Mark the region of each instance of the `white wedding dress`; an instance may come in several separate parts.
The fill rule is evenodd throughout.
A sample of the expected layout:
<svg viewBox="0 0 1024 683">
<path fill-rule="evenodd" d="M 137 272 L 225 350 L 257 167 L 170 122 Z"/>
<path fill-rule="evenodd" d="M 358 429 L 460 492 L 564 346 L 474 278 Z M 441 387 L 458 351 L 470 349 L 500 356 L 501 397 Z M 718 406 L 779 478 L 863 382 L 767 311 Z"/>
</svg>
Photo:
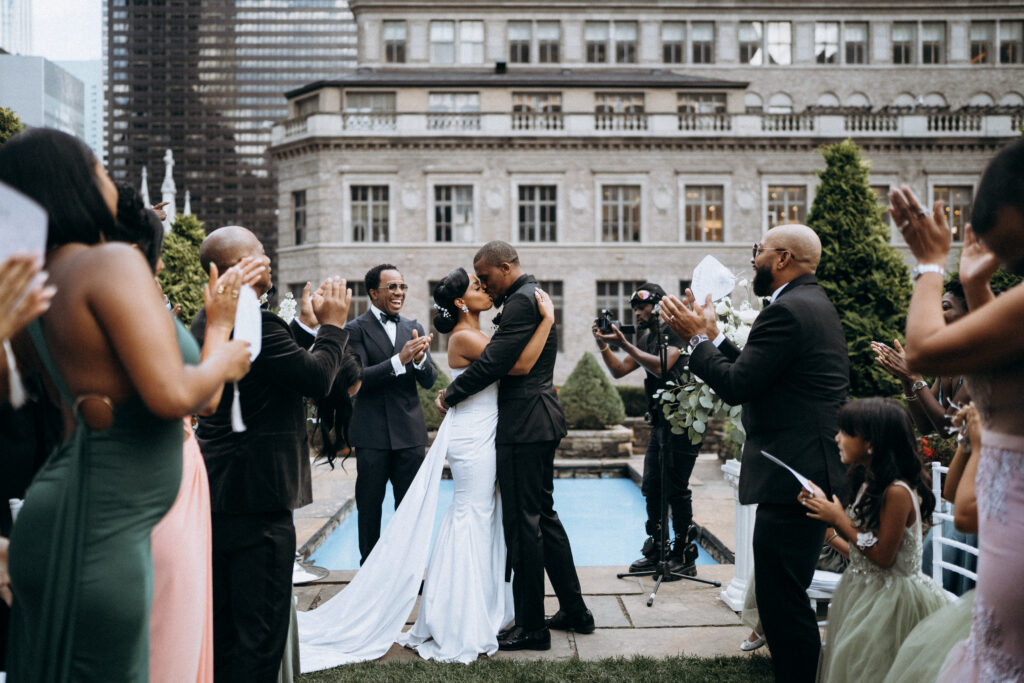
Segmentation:
<svg viewBox="0 0 1024 683">
<path fill-rule="evenodd" d="M 343 591 L 313 611 L 297 613 L 302 673 L 382 657 L 395 642 L 414 648 L 425 659 L 471 663 L 481 654 L 493 655 L 497 650 L 497 632 L 514 618 L 511 584 L 504 581 L 506 551 L 502 528 L 500 499 L 496 484 L 495 436 L 497 421 L 497 387 L 495 383 L 449 410 L 412 484 L 364 565 Z M 454 481 L 454 499 L 441 524 L 431 553 L 430 544 L 438 497 L 439 481 L 446 455 Z M 429 553 L 430 558 L 416 622 L 407 633 L 401 632 L 414 605 Z"/>
</svg>

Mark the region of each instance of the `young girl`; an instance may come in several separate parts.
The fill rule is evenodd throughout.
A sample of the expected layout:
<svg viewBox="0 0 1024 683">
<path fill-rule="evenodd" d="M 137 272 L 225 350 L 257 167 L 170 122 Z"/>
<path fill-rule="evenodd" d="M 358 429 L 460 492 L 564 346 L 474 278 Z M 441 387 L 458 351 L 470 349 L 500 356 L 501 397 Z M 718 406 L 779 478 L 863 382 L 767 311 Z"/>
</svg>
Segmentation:
<svg viewBox="0 0 1024 683">
<path fill-rule="evenodd" d="M 921 572 L 922 520 L 932 512 L 935 502 L 917 454 L 912 423 L 905 409 L 892 399 L 872 398 L 850 402 L 840 410 L 837 440 L 842 462 L 848 465 L 849 491 L 857 492 L 853 503 L 844 511 L 837 496 L 829 502 L 817 486 L 813 495 L 801 491 L 799 501 L 808 508 L 808 516 L 828 522 L 848 543 L 851 562 L 833 596 L 829 617 L 827 644 L 822 653 L 821 681 L 880 681 L 885 677 L 903 640 L 919 621 L 944 605 L 947 600 L 941 588 Z"/>
</svg>

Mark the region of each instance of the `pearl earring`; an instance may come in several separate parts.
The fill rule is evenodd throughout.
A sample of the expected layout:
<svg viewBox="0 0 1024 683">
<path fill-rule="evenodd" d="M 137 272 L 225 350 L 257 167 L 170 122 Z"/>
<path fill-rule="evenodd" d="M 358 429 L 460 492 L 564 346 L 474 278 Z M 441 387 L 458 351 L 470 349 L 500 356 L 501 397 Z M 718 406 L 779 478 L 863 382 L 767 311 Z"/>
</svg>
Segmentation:
<svg viewBox="0 0 1024 683">
<path fill-rule="evenodd" d="M 873 454 L 873 448 L 869 446 L 867 449 L 867 454 L 870 456 L 874 455 Z"/>
</svg>

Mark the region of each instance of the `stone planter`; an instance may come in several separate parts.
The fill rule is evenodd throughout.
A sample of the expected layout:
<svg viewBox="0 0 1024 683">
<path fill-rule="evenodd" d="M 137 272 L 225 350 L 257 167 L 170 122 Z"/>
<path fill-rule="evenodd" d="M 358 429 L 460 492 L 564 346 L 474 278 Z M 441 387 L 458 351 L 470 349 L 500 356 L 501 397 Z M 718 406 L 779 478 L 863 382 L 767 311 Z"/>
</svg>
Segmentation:
<svg viewBox="0 0 1024 683">
<path fill-rule="evenodd" d="M 735 554 L 734 577 L 725 590 L 720 593 L 720 597 L 733 611 L 741 611 L 750 575 L 753 569 L 753 560 L 752 541 L 756 509 L 757 505 L 741 505 L 738 496 L 738 490 L 740 471 L 740 461 L 733 459 L 725 462 L 721 467 L 725 480 L 734 488 L 735 512 Z"/>
<path fill-rule="evenodd" d="M 633 453 L 640 454 L 645 454 L 651 437 L 651 426 L 647 424 L 642 417 L 627 417 L 624 424 L 626 427 L 631 429 L 633 433 L 632 446 Z"/>
<path fill-rule="evenodd" d="M 566 459 L 596 459 L 613 458 L 618 459 L 629 458 L 632 453 L 633 430 L 621 425 L 616 425 L 607 429 L 601 430 L 570 430 L 560 443 L 555 457 Z"/>
</svg>

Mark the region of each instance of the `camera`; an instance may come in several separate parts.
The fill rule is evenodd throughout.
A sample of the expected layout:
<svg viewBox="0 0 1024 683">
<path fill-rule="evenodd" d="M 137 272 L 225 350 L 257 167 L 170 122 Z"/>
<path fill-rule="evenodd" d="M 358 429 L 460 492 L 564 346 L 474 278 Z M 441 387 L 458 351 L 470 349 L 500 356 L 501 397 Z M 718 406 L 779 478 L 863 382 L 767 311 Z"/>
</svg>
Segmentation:
<svg viewBox="0 0 1024 683">
<path fill-rule="evenodd" d="M 620 330 L 623 334 L 628 336 L 635 335 L 636 331 L 636 327 L 632 325 L 622 325 L 620 321 L 613 319 L 611 312 L 606 309 L 602 309 L 596 321 L 598 329 L 602 334 L 611 334 L 613 325 Z"/>
</svg>

